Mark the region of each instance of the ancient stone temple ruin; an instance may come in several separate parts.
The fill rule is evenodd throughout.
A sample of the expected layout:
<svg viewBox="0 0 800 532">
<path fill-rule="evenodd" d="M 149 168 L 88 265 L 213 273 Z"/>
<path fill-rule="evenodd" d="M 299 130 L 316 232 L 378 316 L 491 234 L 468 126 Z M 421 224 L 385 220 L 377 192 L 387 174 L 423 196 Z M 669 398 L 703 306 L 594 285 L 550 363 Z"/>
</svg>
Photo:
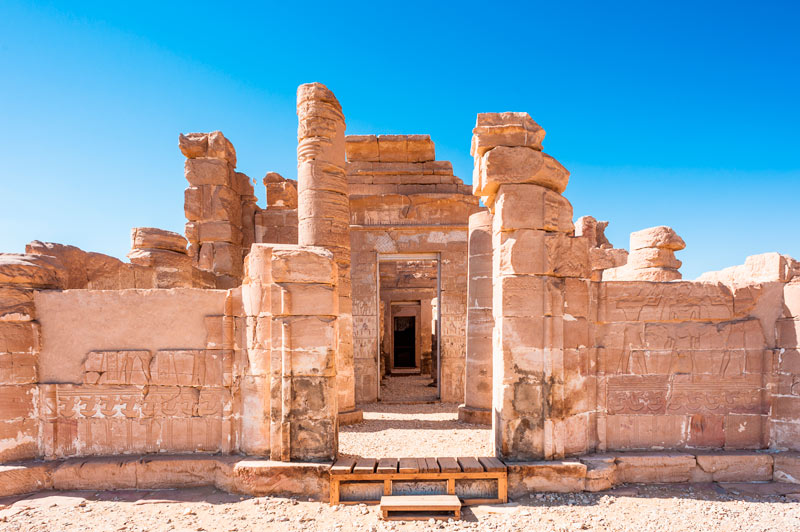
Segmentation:
<svg viewBox="0 0 800 532">
<path fill-rule="evenodd" d="M 298 87 L 297 179 L 270 172 L 263 178 L 266 206 L 260 208 L 251 177 L 237 171 L 235 146 L 220 132 L 180 135 L 186 178 L 184 235 L 153 228 L 133 228 L 129 262 L 62 244 L 32 241 L 22 253 L 0 254 L 0 463 L 0 492 L 5 494 L 48 489 L 138 488 L 208 484 L 243 493 L 296 493 L 322 499 L 346 497 L 342 475 L 385 474 L 411 479 L 449 472 L 447 490 L 468 500 L 463 474 L 498 480 L 492 500 L 543 489 L 600 491 L 621 482 L 800 480 L 800 393 L 800 262 L 776 252 L 750 257 L 742 265 L 683 281 L 676 253 L 688 245 L 669 226 L 654 227 L 631 233 L 629 250 L 613 247 L 603 234 L 608 222 L 576 216 L 566 195 L 570 172 L 543 150 L 545 131 L 526 113 L 479 113 L 472 137 L 473 174 L 471 187 L 454 175 L 450 162 L 437 160 L 434 143 L 428 135 L 346 135 L 345 113 L 331 90 L 316 82 Z M 462 422 L 490 425 L 494 457 L 384 460 L 339 460 L 339 427 L 361 422 L 363 405 L 394 399 L 382 393 L 381 381 L 404 373 L 426 376 L 433 399 L 457 405 Z"/>
</svg>

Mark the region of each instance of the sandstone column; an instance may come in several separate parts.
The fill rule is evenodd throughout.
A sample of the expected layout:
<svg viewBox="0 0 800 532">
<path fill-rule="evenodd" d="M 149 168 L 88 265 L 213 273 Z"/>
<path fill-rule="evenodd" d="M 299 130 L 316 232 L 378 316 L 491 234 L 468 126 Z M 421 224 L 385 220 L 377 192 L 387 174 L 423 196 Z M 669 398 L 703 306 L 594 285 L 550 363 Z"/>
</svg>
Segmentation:
<svg viewBox="0 0 800 532">
<path fill-rule="evenodd" d="M 345 424 L 361 421 L 362 413 L 355 406 L 355 392 L 353 346 L 353 327 L 350 270 L 350 238 L 349 234 L 350 218 L 345 166 L 346 162 L 345 143 L 345 122 L 340 104 L 332 92 L 320 82 L 300 85 L 297 92 L 298 136 L 298 243 L 302 246 L 321 246 L 332 252 L 338 268 L 339 310 L 339 334 L 336 361 L 339 413 L 339 423 Z"/>
<path fill-rule="evenodd" d="M 492 331 L 494 322 L 492 312 L 492 214 L 488 210 L 469 216 L 468 276 L 465 384 L 465 403 L 459 406 L 459 420 L 470 423 L 491 424 L 492 388 Z"/>
<path fill-rule="evenodd" d="M 570 173 L 554 159 L 540 150 L 545 131 L 525 113 L 479 113 L 474 133 L 472 151 L 476 164 L 474 191 L 493 212 L 493 313 L 495 321 L 493 332 L 493 427 L 497 457 L 517 461 L 560 458 L 569 453 L 582 452 L 588 447 L 593 394 L 576 376 L 578 372 L 572 370 L 589 345 L 587 279 L 589 275 L 588 238 L 573 238 L 572 206 L 561 194 L 566 188 Z M 577 447 L 570 442 L 579 440 Z"/>
</svg>

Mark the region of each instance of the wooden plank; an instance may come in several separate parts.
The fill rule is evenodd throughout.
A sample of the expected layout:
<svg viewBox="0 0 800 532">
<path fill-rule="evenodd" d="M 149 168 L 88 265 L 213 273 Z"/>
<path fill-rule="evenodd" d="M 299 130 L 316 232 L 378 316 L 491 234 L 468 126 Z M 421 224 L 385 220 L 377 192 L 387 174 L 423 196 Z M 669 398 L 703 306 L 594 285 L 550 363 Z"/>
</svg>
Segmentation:
<svg viewBox="0 0 800 532">
<path fill-rule="evenodd" d="M 382 511 L 441 511 L 456 510 L 461 508 L 461 503 L 458 497 L 453 495 L 407 495 L 403 496 L 382 496 L 380 506 Z"/>
<path fill-rule="evenodd" d="M 348 474 L 352 471 L 353 467 L 356 463 L 356 460 L 352 458 L 339 458 L 333 465 L 330 470 L 331 475 L 339 475 Z"/>
<path fill-rule="evenodd" d="M 505 464 L 498 459 L 494 457 L 479 457 L 478 459 L 479 461 L 487 472 L 503 472 L 507 470 Z"/>
<path fill-rule="evenodd" d="M 427 466 L 427 472 L 436 473 L 440 472 L 438 461 L 434 458 L 425 458 L 425 459 Z"/>
<path fill-rule="evenodd" d="M 446 473 L 458 473 L 462 471 L 456 459 L 451 457 L 446 457 L 444 458 L 437 458 L 437 459 L 441 472 Z"/>
<path fill-rule="evenodd" d="M 373 473 L 375 469 L 377 463 L 377 459 L 370 459 L 360 458 L 356 463 L 352 473 L 356 474 Z"/>
<path fill-rule="evenodd" d="M 398 472 L 398 460 L 395 458 L 381 458 L 378 463 L 377 468 L 377 473 L 394 473 Z"/>
<path fill-rule="evenodd" d="M 418 464 L 416 458 L 400 458 L 398 472 L 401 473 L 415 473 L 419 472 Z"/>
<path fill-rule="evenodd" d="M 463 472 L 467 473 L 478 472 L 483 472 L 483 467 L 480 463 L 477 458 L 473 457 L 459 457 L 457 460 Z"/>
<path fill-rule="evenodd" d="M 421 473 L 425 473 L 438 472 L 438 464 L 436 464 L 435 471 L 426 458 L 418 458 L 417 461 L 420 474 Z M 433 462 L 435 465 L 435 460 Z"/>
</svg>

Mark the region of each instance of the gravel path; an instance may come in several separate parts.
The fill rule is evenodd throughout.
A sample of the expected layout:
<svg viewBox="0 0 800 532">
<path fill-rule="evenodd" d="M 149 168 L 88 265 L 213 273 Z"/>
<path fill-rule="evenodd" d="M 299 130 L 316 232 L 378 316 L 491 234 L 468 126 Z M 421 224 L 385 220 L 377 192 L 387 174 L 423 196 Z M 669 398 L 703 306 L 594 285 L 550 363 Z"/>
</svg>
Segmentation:
<svg viewBox="0 0 800 532">
<path fill-rule="evenodd" d="M 328 504 L 277 498 L 238 497 L 211 489 L 99 492 L 47 492 L 23 498 L 0 499 L 0 531 L 48 532 L 53 531 L 123 531 L 128 532 L 217 531 L 244 532 L 283 531 L 368 531 L 479 530 L 557 532 L 588 530 L 608 532 L 734 532 L 792 532 L 800 529 L 800 494 L 785 494 L 793 489 L 800 491 L 800 486 L 765 484 L 742 486 L 708 484 L 637 487 L 624 487 L 600 494 L 541 494 L 502 506 L 479 506 L 463 509 L 461 521 L 449 523 L 411 522 L 383 522 L 376 506 L 332 507 Z"/>
<path fill-rule="evenodd" d="M 452 403 L 400 405 L 381 403 L 361 405 L 364 413 L 364 423 L 340 427 L 339 438 L 339 456 L 372 458 L 393 457 L 447 457 L 470 456 L 494 456 L 490 428 L 486 426 L 462 423 L 457 420 L 457 405 Z"/>
</svg>

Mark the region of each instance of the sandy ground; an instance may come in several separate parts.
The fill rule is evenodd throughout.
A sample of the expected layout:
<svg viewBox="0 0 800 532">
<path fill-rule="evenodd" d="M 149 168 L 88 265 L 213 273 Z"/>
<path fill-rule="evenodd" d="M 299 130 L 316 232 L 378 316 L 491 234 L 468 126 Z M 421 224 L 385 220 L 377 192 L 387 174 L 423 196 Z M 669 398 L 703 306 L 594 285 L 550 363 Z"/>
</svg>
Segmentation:
<svg viewBox="0 0 800 532">
<path fill-rule="evenodd" d="M 383 522 L 376 506 L 332 507 L 328 504 L 277 498 L 259 498 L 234 496 L 211 489 L 99 492 L 47 492 L 22 498 L 0 499 L 0 531 L 127 531 L 211 531 L 252 532 L 279 530 L 285 532 L 300 530 L 311 531 L 458 530 L 549 531 L 568 532 L 580 530 L 638 532 L 658 531 L 681 532 L 727 531 L 792 532 L 800 529 L 800 492 L 800 486 L 781 484 L 724 485 L 705 484 L 637 487 L 623 487 L 600 494 L 541 494 L 505 505 L 464 508 L 459 522 Z"/>
<path fill-rule="evenodd" d="M 381 402 L 388 403 L 437 402 L 437 387 L 429 386 L 432 382 L 432 377 L 424 375 L 397 375 L 384 377 L 381 383 Z"/>
<path fill-rule="evenodd" d="M 444 403 L 403 405 L 380 403 L 362 405 L 365 421 L 355 425 L 339 427 L 339 452 L 342 457 L 380 458 L 385 457 L 447 457 L 470 456 L 494 456 L 490 427 L 463 423 L 457 420 L 457 405 Z"/>
</svg>

